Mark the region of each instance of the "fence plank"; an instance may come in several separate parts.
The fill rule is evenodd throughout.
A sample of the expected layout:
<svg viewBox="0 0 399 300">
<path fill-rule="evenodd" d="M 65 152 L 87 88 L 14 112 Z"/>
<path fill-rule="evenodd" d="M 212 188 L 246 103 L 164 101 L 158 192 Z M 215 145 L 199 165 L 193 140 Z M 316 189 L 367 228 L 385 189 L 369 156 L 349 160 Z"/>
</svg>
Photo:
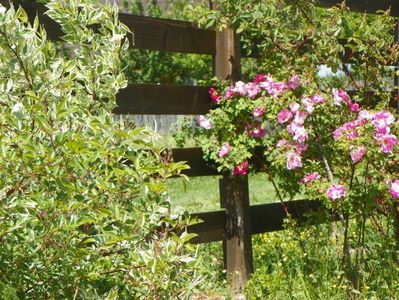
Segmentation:
<svg viewBox="0 0 399 300">
<path fill-rule="evenodd" d="M 199 86 L 183 86 L 167 85 L 145 84 L 131 84 L 125 89 L 121 90 L 117 97 L 117 102 L 118 106 L 113 112 L 117 114 L 146 114 L 169 115 L 182 115 L 205 114 L 209 111 L 211 102 L 208 93 L 209 87 Z"/>
<path fill-rule="evenodd" d="M 237 177 L 237 176 L 226 175 L 220 180 L 221 202 L 225 208 L 224 257 L 228 283 L 233 294 L 238 295 L 243 293 L 245 285 L 253 271 L 252 243 L 251 234 L 251 218 L 249 200 L 248 176 Z"/>
<path fill-rule="evenodd" d="M 45 13 L 48 9 L 44 5 L 38 4 L 32 1 L 12 0 L 11 2 L 13 3 L 15 8 L 22 7 L 26 12 L 31 23 L 37 15 L 39 17 L 40 23 L 46 29 L 47 35 L 50 40 L 56 40 L 60 38 L 63 34 L 60 25 L 50 18 Z M 10 0 L 0 0 L 0 3 L 4 6 L 8 8 L 10 7 Z"/>
<path fill-rule="evenodd" d="M 203 86 L 183 86 L 167 85 L 145 84 L 131 84 L 125 89 L 121 90 L 117 97 L 117 101 L 118 107 L 115 108 L 114 113 L 119 114 L 141 114 L 164 115 L 199 115 L 208 113 L 211 106 L 211 101 L 208 93 L 209 87 Z M 363 106 L 367 106 L 374 107 L 378 102 L 378 97 L 374 96 L 373 92 L 370 92 L 370 96 Z M 396 94 L 392 92 L 392 104 L 393 106 L 396 98 Z M 350 95 L 354 95 L 354 91 L 348 91 Z"/>
<path fill-rule="evenodd" d="M 141 16 L 137 16 L 125 13 L 120 13 L 118 18 L 134 33 L 128 35 L 131 47 L 141 49 L 187 53 L 207 54 L 214 55 L 216 50 L 216 31 L 212 29 L 203 29 L 197 28 L 196 24 L 190 22 Z M 36 15 L 38 15 L 48 34 L 48 37 L 53 40 L 59 39 L 63 34 L 59 25 L 50 18 L 44 14 L 47 9 L 45 6 L 31 1 L 13 0 L 16 5 L 20 5 L 26 10 L 30 20 L 33 20 Z M 361 11 L 374 12 L 378 10 L 385 10 L 391 7 L 391 14 L 394 16 L 399 16 L 399 2 L 394 0 L 375 1 L 354 0 L 356 1 L 347 1 L 347 5 L 354 11 Z M 255 47 L 250 55 L 246 49 L 241 49 L 241 55 L 244 57 L 259 57 L 258 51 Z M 339 1 L 331 0 L 321 0 L 319 6 L 329 7 L 334 6 Z M 346 49 L 343 60 L 349 62 L 351 57 L 356 56 L 356 53 L 352 53 L 350 49 Z M 0 0 L 1 5 L 9 7 L 9 0 Z M 343 39 L 342 44 L 346 43 Z"/>
<path fill-rule="evenodd" d="M 203 176 L 218 175 L 222 174 L 216 170 L 216 166 L 208 162 L 204 158 L 202 149 L 197 147 L 198 148 L 175 148 L 171 150 L 172 154 L 173 161 L 177 162 L 180 161 L 185 161 L 191 168 L 182 172 L 182 173 L 188 176 L 194 177 L 195 176 Z"/>
<path fill-rule="evenodd" d="M 215 45 L 216 32 L 213 30 L 200 29 L 194 23 L 182 21 L 139 16 L 123 13 L 119 13 L 119 19 L 134 33 L 128 35 L 131 48 L 141 49 L 187 53 L 207 54 L 212 55 L 216 53 L 216 43 Z M 60 39 L 63 34 L 60 25 L 44 14 L 48 9 L 43 5 L 28 1 L 15 0 L 11 1 L 16 5 L 21 5 L 27 12 L 28 16 L 31 21 L 38 15 L 41 23 L 44 25 L 50 39 L 55 40 Z M 1 4 L 9 8 L 9 0 L 0 0 Z"/>
<path fill-rule="evenodd" d="M 168 51 L 186 53 L 208 54 L 212 55 L 216 53 L 215 38 L 216 34 L 214 30 L 210 30 L 200 29 L 192 23 L 181 21 L 147 17 L 136 16 L 123 13 L 119 14 L 120 21 L 129 27 L 133 34 L 128 36 L 133 48 L 151 50 Z"/>
<path fill-rule="evenodd" d="M 284 221 L 287 217 L 284 207 L 281 203 L 270 203 L 268 204 L 254 205 L 250 207 L 251 231 L 251 235 L 282 230 L 284 229 Z M 199 235 L 190 241 L 195 244 L 213 242 L 223 240 L 225 235 L 224 230 L 224 225 L 226 221 L 226 215 L 225 210 L 221 210 L 217 211 L 190 214 L 192 218 L 196 218 L 204 221 L 204 222 L 189 226 L 188 229 L 189 232 L 198 234 Z M 323 207 L 321 202 L 316 200 L 300 200 L 296 201 L 288 201 L 283 204 L 294 220 L 295 219 L 300 225 L 310 221 L 307 215 L 308 213 L 321 211 Z M 328 219 L 318 220 L 311 218 L 312 224 L 315 224 L 329 221 Z"/>
</svg>

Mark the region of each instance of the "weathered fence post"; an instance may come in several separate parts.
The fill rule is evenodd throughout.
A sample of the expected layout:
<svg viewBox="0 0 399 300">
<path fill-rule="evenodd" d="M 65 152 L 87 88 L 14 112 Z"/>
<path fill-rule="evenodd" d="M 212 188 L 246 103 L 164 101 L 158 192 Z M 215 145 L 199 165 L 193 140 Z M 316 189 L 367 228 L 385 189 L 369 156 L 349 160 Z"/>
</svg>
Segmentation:
<svg viewBox="0 0 399 300">
<path fill-rule="evenodd" d="M 239 177 L 235 177 L 231 175 L 225 175 L 220 181 L 220 186 L 221 206 L 226 209 L 225 237 L 223 243 L 224 260 L 227 276 L 227 280 L 232 296 L 237 298 L 243 296 L 244 286 L 252 272 L 252 253 L 250 212 L 248 186 L 248 180 L 247 176 Z M 216 33 L 216 54 L 214 57 L 214 72 L 217 77 L 225 80 L 229 80 L 233 83 L 241 79 L 241 73 L 240 50 L 238 38 L 234 30 L 230 26 L 222 31 Z"/>
<path fill-rule="evenodd" d="M 245 285 L 252 271 L 252 254 L 251 231 L 250 209 L 248 187 L 248 176 L 238 177 L 234 177 L 230 175 L 225 175 L 220 181 L 221 202 L 226 210 L 225 238 L 224 241 L 224 257 L 227 276 L 227 281 L 231 292 L 233 296 L 238 296 L 243 294 Z"/>
</svg>

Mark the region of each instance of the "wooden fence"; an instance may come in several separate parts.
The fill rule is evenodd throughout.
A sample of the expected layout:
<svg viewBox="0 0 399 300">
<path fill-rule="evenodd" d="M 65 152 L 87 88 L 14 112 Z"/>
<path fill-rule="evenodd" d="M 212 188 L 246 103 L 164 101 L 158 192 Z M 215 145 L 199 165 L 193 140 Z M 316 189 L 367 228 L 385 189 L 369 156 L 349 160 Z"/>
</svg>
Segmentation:
<svg viewBox="0 0 399 300">
<path fill-rule="evenodd" d="M 306 220 L 306 213 L 320 209 L 320 202 L 307 200 L 287 202 L 283 204 L 277 203 L 249 206 L 248 178 L 236 178 L 219 173 L 203 159 L 201 148 L 181 148 L 169 150 L 174 161 L 186 161 L 191 168 L 183 173 L 189 176 L 198 176 L 221 175 L 220 188 L 221 210 L 217 211 L 192 214 L 192 216 L 203 220 L 203 222 L 190 227 L 189 231 L 199 234 L 192 242 L 197 243 L 204 243 L 223 240 L 224 256 L 228 282 L 234 294 L 241 292 L 252 271 L 252 254 L 251 235 L 283 229 L 283 224 L 288 212 L 300 222 Z M 240 57 L 247 55 L 240 48 L 237 34 L 230 28 L 220 31 L 200 29 L 195 25 L 188 22 L 137 16 L 119 13 L 120 20 L 129 27 L 133 34 L 129 34 L 130 46 L 137 49 L 204 54 L 213 55 L 213 73 L 220 78 L 236 81 L 240 79 L 241 73 Z M 207 113 L 211 103 L 208 93 L 208 87 L 143 84 L 129 84 L 129 86 L 118 94 L 117 101 L 118 105 L 114 112 L 120 114 L 198 115 Z M 44 14 L 47 8 L 29 1 L 12 1 L 16 4 L 23 6 L 31 20 L 37 15 L 47 31 L 49 38 L 58 40 L 62 35 L 60 27 Z M 391 15 L 399 17 L 399 0 L 347 0 L 346 4 L 354 11 L 373 13 L 378 10 L 391 8 Z M 320 6 L 329 7 L 336 4 L 336 0 L 320 0 Z M 354 54 L 348 50 L 343 59 L 349 60 Z M 0 0 L 3 5 L 9 6 L 9 0 Z M 397 65 L 396 61 L 391 63 Z"/>
</svg>

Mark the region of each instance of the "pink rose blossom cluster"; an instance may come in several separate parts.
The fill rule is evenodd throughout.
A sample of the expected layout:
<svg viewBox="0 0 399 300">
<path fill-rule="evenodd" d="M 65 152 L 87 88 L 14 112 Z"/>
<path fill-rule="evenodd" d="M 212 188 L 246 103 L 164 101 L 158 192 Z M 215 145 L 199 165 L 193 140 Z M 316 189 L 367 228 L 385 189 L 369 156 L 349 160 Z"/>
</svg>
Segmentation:
<svg viewBox="0 0 399 300">
<path fill-rule="evenodd" d="M 325 97 L 322 94 L 318 93 L 316 94 L 315 94 L 310 97 L 306 97 L 301 99 L 301 102 L 305 109 L 309 114 L 313 113 L 314 110 L 316 105 L 325 103 L 326 101 Z"/>
<path fill-rule="evenodd" d="M 309 114 L 309 110 L 305 111 L 301 110 L 301 105 L 293 101 L 288 108 L 283 109 L 278 113 L 277 118 L 278 123 L 283 124 L 287 124 L 287 129 L 288 133 L 292 136 L 292 143 L 285 140 L 280 140 L 276 146 L 280 148 L 286 146 L 287 169 L 291 170 L 302 166 L 301 160 L 301 156 L 303 152 L 307 150 L 307 144 L 305 143 L 308 139 L 308 133 L 304 125 L 305 122 Z M 316 94 L 310 98 L 306 98 L 310 101 L 303 107 L 307 108 L 307 105 L 311 105 L 312 107 L 317 104 L 323 103 L 325 101 L 324 97 L 320 94 Z"/>
<path fill-rule="evenodd" d="M 360 136 L 358 129 L 362 124 L 359 120 L 355 120 L 353 121 L 344 123 L 343 125 L 338 128 L 333 132 L 333 136 L 334 140 L 340 139 L 344 134 L 348 140 L 352 140 Z"/>
<path fill-rule="evenodd" d="M 338 106 L 341 106 L 342 102 L 344 102 L 348 105 L 350 110 L 354 112 L 358 112 L 360 109 L 360 108 L 359 104 L 355 103 L 352 103 L 352 102 L 349 97 L 349 96 L 346 91 L 339 89 L 333 89 L 332 93 L 333 95 L 334 104 Z"/>
<path fill-rule="evenodd" d="M 247 124 L 245 129 L 248 135 L 249 135 L 254 138 L 263 138 L 267 133 L 266 129 L 262 127 L 262 122 L 260 121 L 258 121 L 254 124 Z"/>
<path fill-rule="evenodd" d="M 280 148 L 284 148 L 286 152 L 286 166 L 288 170 L 292 170 L 297 168 L 302 167 L 302 160 L 301 155 L 308 149 L 308 145 L 304 143 L 299 143 L 295 141 L 288 141 L 284 139 L 282 139 L 277 143 L 277 147 Z"/>
<path fill-rule="evenodd" d="M 292 76 L 289 81 L 285 82 L 276 82 L 270 75 L 260 74 L 255 77 L 253 82 L 244 83 L 243 81 L 239 81 L 224 94 L 225 98 L 229 99 L 235 94 L 242 96 L 247 96 L 252 99 L 256 98 L 261 91 L 264 90 L 268 92 L 268 94 L 276 98 L 280 96 L 284 91 L 297 89 L 300 85 L 300 80 L 299 76 L 295 75 Z M 213 90 L 210 92 L 212 101 L 217 103 L 220 101 L 219 94 L 215 94 Z"/>
<path fill-rule="evenodd" d="M 333 136 L 335 140 L 337 140 L 344 136 L 349 140 L 354 140 L 360 136 L 360 128 L 371 122 L 373 124 L 375 131 L 374 135 L 374 139 L 379 143 L 381 151 L 384 153 L 393 153 L 394 146 L 398 144 L 398 140 L 396 136 L 390 133 L 390 126 L 395 122 L 395 118 L 390 112 L 386 111 L 381 111 L 374 113 L 372 113 L 366 110 L 363 110 L 359 112 L 357 119 L 350 122 L 344 124 L 333 132 Z"/>
<path fill-rule="evenodd" d="M 292 150 L 293 150 L 299 155 L 300 155 L 308 149 L 308 145 L 304 143 L 300 143 L 293 141 L 288 141 L 284 139 L 282 139 L 278 141 L 277 146 L 279 148 L 285 147 L 287 151 Z"/>
</svg>

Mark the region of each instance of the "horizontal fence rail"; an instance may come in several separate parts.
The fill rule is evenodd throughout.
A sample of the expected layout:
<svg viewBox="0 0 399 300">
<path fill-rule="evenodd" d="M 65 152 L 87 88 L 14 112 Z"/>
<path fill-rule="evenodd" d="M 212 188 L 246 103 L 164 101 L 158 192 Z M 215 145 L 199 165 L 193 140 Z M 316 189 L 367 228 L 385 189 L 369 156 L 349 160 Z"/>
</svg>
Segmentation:
<svg viewBox="0 0 399 300">
<path fill-rule="evenodd" d="M 289 201 L 282 203 L 275 203 L 256 205 L 251 206 L 250 209 L 251 228 L 252 234 L 256 234 L 281 230 L 283 230 L 285 221 L 288 216 L 286 210 L 290 215 L 290 216 L 300 224 L 310 221 L 314 224 L 326 222 L 331 220 L 316 220 L 314 219 L 310 220 L 307 215 L 310 213 L 321 212 L 323 207 L 321 202 L 316 200 L 299 200 L 297 201 Z M 192 225 L 188 227 L 188 232 L 197 234 L 197 236 L 191 240 L 191 243 L 205 243 L 224 240 L 225 236 L 225 230 L 226 218 L 224 209 L 217 211 L 191 214 L 191 218 L 203 220 L 203 222 Z"/>
<path fill-rule="evenodd" d="M 138 49 L 166 51 L 185 53 L 207 54 L 214 55 L 216 52 L 215 38 L 217 33 L 213 30 L 200 29 L 193 23 L 182 21 L 164 19 L 138 16 L 124 13 L 120 13 L 119 18 L 121 22 L 128 26 L 132 33 L 129 37 L 131 47 Z"/>
<path fill-rule="evenodd" d="M 129 84 L 127 88 L 121 90 L 117 97 L 117 102 L 118 106 L 113 112 L 117 114 L 143 114 L 166 115 L 195 115 L 206 114 L 211 107 L 211 103 L 208 91 L 210 87 L 200 86 L 185 86 L 167 85 L 145 84 Z"/>
<path fill-rule="evenodd" d="M 117 114 L 140 114 L 163 115 L 200 115 L 207 114 L 211 108 L 212 104 L 208 91 L 210 86 L 185 86 L 167 85 L 145 84 L 130 84 L 127 88 L 120 91 L 117 97 L 117 102 L 118 106 L 113 112 Z M 371 92 L 364 97 L 363 105 L 372 107 L 376 105 L 379 97 Z M 395 107 L 397 99 L 395 92 L 391 92 L 391 106 Z M 355 91 L 348 91 L 349 95 L 354 95 Z"/>
<path fill-rule="evenodd" d="M 213 30 L 201 29 L 193 23 L 182 21 L 157 18 L 139 16 L 123 13 L 119 13 L 119 20 L 127 26 L 133 32 L 128 37 L 131 48 L 188 53 L 207 54 L 212 55 L 216 53 L 216 46 L 215 42 L 216 32 Z M 55 40 L 60 39 L 63 35 L 60 25 L 45 14 L 47 10 L 46 6 L 29 1 L 13 0 L 14 5 L 21 5 L 26 11 L 31 22 L 37 15 L 40 19 L 40 23 L 44 26 L 50 39 Z M 1 5 L 9 7 L 9 0 L 0 0 Z"/>
<path fill-rule="evenodd" d="M 133 14 L 119 13 L 119 19 L 133 32 L 128 37 L 131 47 L 136 49 L 166 51 L 184 53 L 190 53 L 216 55 L 216 32 L 212 29 L 200 29 L 195 23 L 183 21 L 132 15 Z M 36 14 L 46 29 L 49 38 L 55 40 L 60 39 L 63 34 L 59 25 L 45 14 L 47 8 L 43 5 L 37 4 L 31 1 L 14 0 L 13 3 L 17 5 L 21 5 L 27 12 L 29 19 L 33 20 Z M 370 1 L 359 0 L 355 1 L 347 1 L 347 6 L 354 11 L 365 12 L 374 12 L 391 8 L 391 15 L 395 16 L 399 16 L 399 2 L 395 0 L 375 1 Z M 241 55 L 244 57 L 250 57 L 255 58 L 259 57 L 259 52 L 256 48 L 251 51 L 241 48 Z M 349 62 L 358 55 L 345 46 L 345 52 L 342 57 L 345 62 Z M 330 0 L 321 0 L 318 5 L 325 7 L 330 7 L 336 5 L 340 1 Z M 306 45 L 311 44 L 311 40 L 307 40 L 298 51 L 306 52 Z M 1 5 L 9 6 L 9 0 L 0 0 Z M 346 45 L 346 40 L 340 40 L 341 45 Z M 389 62 L 390 65 L 395 62 Z"/>
<path fill-rule="evenodd" d="M 174 148 L 167 151 L 166 156 L 171 158 L 174 162 L 179 162 L 183 161 L 187 163 L 190 167 L 190 169 L 184 170 L 181 173 L 191 177 L 200 176 L 223 175 L 223 172 L 218 172 L 215 164 L 204 159 L 204 155 L 202 149 L 199 147 L 194 147 L 192 148 Z M 254 171 L 261 172 L 265 167 L 265 162 L 263 158 L 264 147 L 256 147 L 253 157 L 248 161 L 254 169 Z"/>
</svg>

